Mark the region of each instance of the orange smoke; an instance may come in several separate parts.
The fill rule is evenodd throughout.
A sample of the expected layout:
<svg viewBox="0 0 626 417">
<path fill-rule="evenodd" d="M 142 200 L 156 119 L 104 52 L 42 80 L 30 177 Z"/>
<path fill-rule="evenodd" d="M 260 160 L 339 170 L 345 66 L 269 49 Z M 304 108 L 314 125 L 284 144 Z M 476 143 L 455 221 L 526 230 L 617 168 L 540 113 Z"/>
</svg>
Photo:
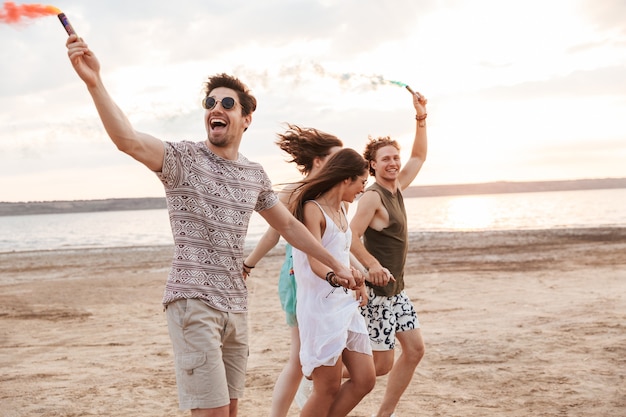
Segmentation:
<svg viewBox="0 0 626 417">
<path fill-rule="evenodd" d="M 49 5 L 31 4 L 25 4 L 17 5 L 12 2 L 4 2 L 4 6 L 2 10 L 0 10 L 0 22 L 7 23 L 18 23 L 23 18 L 35 18 L 53 15 L 57 15 L 62 12 L 58 8 Z"/>
</svg>

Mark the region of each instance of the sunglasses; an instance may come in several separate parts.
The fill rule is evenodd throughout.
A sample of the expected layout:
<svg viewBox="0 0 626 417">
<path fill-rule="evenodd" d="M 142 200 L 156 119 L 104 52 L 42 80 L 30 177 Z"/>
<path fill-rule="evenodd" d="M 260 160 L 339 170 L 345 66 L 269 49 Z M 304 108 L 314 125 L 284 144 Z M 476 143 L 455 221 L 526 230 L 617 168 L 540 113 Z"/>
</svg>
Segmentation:
<svg viewBox="0 0 626 417">
<path fill-rule="evenodd" d="M 208 110 L 212 110 L 216 106 L 219 101 L 223 108 L 227 110 L 231 109 L 235 106 L 236 102 L 234 98 L 230 97 L 225 97 L 221 100 L 217 100 L 213 97 L 208 97 L 203 100 L 202 104 L 204 108 Z"/>
</svg>

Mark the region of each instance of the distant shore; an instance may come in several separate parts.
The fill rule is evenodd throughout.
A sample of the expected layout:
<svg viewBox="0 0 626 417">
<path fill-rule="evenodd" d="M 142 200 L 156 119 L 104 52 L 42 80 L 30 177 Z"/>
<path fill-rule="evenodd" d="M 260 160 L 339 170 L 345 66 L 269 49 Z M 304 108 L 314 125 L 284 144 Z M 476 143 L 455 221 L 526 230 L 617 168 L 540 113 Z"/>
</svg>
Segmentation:
<svg viewBox="0 0 626 417">
<path fill-rule="evenodd" d="M 587 179 L 552 181 L 518 182 L 510 182 L 506 181 L 469 184 L 457 184 L 422 186 L 412 186 L 405 190 L 403 194 L 406 198 L 465 195 L 538 192 L 568 191 L 581 190 L 626 188 L 626 178 L 605 178 L 603 179 Z M 166 209 L 166 202 L 164 197 L 149 197 L 147 198 L 119 198 L 96 200 L 46 201 L 12 202 L 0 202 L 0 216 L 69 213 L 107 211 Z"/>
</svg>

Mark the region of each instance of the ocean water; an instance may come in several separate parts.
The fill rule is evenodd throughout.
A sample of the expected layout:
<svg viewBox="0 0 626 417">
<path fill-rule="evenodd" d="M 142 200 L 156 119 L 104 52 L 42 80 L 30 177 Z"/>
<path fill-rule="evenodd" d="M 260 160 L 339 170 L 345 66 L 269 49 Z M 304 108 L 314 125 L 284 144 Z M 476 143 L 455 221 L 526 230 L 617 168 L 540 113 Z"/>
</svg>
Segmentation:
<svg viewBox="0 0 626 417">
<path fill-rule="evenodd" d="M 510 230 L 591 227 L 626 227 L 626 189 L 597 190 L 503 194 L 435 197 L 409 198 L 405 200 L 410 232 L 440 231 Z M 169 245 L 173 242 L 166 209 L 125 211 L 34 215 L 22 216 L 0 216 L 0 252 L 66 249 Z M 246 247 L 253 247 L 268 226 L 261 216 L 255 213 L 252 218 L 246 242 Z M 350 211 L 349 216 L 353 215 L 354 204 Z"/>
</svg>

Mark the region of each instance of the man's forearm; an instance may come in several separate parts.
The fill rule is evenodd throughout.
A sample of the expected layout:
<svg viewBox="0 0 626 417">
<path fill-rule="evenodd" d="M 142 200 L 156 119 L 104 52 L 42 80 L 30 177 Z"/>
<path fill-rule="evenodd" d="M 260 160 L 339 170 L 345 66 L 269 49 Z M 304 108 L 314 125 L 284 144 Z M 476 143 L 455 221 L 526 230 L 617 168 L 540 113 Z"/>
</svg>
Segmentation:
<svg viewBox="0 0 626 417">
<path fill-rule="evenodd" d="M 146 166 L 153 171 L 159 172 L 162 168 L 164 153 L 164 143 L 160 140 L 148 134 L 136 131 L 131 124 L 128 118 L 110 96 L 102 83 L 95 85 L 88 88 L 104 127 L 108 135 L 119 150 L 129 155 Z"/>
<path fill-rule="evenodd" d="M 124 140 L 132 138 L 135 132 L 127 117 L 117 105 L 110 96 L 104 85 L 100 81 L 97 85 L 88 87 L 88 89 L 99 115 L 105 129 L 110 138 L 121 151 L 126 152 L 125 148 L 128 147 Z"/>
<path fill-rule="evenodd" d="M 360 262 L 363 267 L 367 270 L 380 263 L 374 256 L 369 253 L 360 239 L 353 237 L 351 244 L 351 252 L 354 257 Z"/>
</svg>

